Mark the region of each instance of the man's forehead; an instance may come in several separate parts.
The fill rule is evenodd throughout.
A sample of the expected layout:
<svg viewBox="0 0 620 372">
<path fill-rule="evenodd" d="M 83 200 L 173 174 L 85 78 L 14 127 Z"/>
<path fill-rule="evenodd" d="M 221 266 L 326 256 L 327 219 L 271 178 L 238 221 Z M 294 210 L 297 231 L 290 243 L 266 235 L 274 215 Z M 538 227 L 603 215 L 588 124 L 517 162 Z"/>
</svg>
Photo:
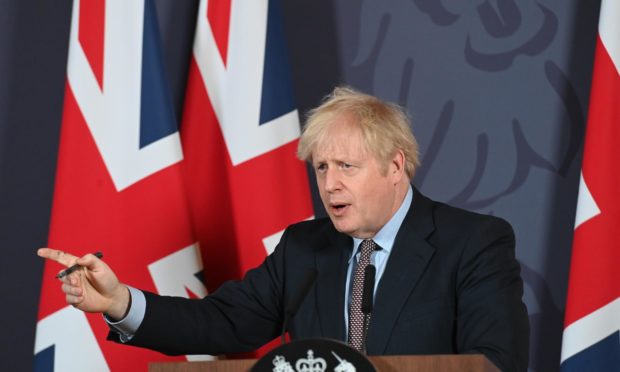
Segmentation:
<svg viewBox="0 0 620 372">
<path fill-rule="evenodd" d="M 364 144 L 361 132 L 358 128 L 353 127 L 348 130 L 342 130 L 346 128 L 341 128 L 338 130 L 330 130 L 326 132 L 319 142 L 318 141 L 312 154 L 313 160 L 327 160 L 344 158 L 348 159 L 359 158 L 363 158 L 367 156 L 367 151 Z"/>
</svg>

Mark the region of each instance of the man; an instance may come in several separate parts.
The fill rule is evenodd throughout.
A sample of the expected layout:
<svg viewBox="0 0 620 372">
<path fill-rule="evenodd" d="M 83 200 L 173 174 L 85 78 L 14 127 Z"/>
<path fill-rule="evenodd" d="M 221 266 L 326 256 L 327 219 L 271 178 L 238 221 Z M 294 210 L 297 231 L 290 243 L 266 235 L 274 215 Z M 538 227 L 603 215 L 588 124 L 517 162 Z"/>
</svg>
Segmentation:
<svg viewBox="0 0 620 372">
<path fill-rule="evenodd" d="M 529 329 L 526 309 L 521 299 L 523 291 L 519 265 L 514 256 L 514 235 L 509 224 L 498 218 L 472 213 L 432 201 L 411 186 L 410 182 L 419 163 L 416 144 L 406 116 L 399 107 L 350 89 L 338 88 L 319 107 L 311 111 L 299 143 L 298 156 L 314 165 L 320 197 L 330 218 L 303 222 L 288 227 L 274 252 L 257 268 L 248 272 L 243 280 L 225 283 L 214 293 L 201 300 L 157 296 L 122 285 L 108 266 L 91 254 L 81 258 L 44 248 L 38 254 L 66 265 L 79 264 L 85 268 L 62 280 L 67 302 L 84 311 L 104 313 L 112 329 L 110 339 L 171 354 L 216 353 L 252 350 L 280 334 L 285 310 L 308 271 L 317 270 L 316 281 L 287 328 L 293 339 L 325 337 L 347 341 L 356 348 L 365 348 L 369 354 L 428 354 L 483 353 L 503 371 L 523 371 L 527 370 Z M 364 268 L 369 264 L 377 266 L 374 305 L 370 320 L 361 318 L 360 301 Z"/>
</svg>

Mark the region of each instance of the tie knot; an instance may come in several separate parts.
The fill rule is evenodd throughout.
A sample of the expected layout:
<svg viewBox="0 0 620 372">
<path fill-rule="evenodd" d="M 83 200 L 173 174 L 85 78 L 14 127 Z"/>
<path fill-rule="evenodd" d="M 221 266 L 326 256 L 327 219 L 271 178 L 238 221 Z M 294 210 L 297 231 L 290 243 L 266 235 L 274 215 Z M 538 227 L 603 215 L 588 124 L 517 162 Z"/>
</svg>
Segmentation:
<svg viewBox="0 0 620 372">
<path fill-rule="evenodd" d="M 369 239 L 365 240 L 364 239 L 360 245 L 360 256 L 359 260 L 362 261 L 368 261 L 373 251 L 377 249 L 377 245 L 373 240 Z"/>
</svg>

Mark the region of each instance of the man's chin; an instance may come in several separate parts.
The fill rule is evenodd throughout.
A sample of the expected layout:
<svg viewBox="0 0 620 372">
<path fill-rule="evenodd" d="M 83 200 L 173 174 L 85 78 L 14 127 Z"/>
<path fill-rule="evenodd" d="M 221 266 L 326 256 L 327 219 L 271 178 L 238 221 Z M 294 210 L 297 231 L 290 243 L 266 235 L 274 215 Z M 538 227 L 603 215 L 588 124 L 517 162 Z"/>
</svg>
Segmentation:
<svg viewBox="0 0 620 372">
<path fill-rule="evenodd" d="M 343 221 L 338 221 L 338 218 L 334 218 L 332 217 L 331 219 L 333 224 L 337 231 L 338 231 L 345 234 L 350 235 L 355 232 L 355 230 L 351 228 L 352 227 L 344 223 L 341 222 Z"/>
<path fill-rule="evenodd" d="M 359 233 L 358 229 L 355 228 L 349 225 L 341 223 L 333 223 L 336 230 L 340 232 L 341 233 L 348 235 L 355 238 L 358 238 Z M 334 221 L 332 218 L 332 222 Z"/>
<path fill-rule="evenodd" d="M 363 231 L 358 227 L 354 227 L 348 224 L 340 223 L 332 218 L 332 222 L 336 230 L 351 237 L 361 239 L 369 239 L 373 238 L 375 234 L 371 233 L 367 231 Z"/>
</svg>

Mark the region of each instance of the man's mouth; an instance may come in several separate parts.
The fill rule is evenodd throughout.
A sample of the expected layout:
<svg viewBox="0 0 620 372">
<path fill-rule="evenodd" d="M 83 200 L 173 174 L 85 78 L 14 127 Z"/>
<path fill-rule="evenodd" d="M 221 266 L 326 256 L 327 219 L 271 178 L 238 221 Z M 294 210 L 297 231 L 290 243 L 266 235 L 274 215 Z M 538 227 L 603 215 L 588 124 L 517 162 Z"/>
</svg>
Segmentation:
<svg viewBox="0 0 620 372">
<path fill-rule="evenodd" d="M 347 209 L 349 205 L 344 203 L 332 203 L 331 205 L 330 203 L 330 208 L 332 215 L 338 217 L 343 215 Z"/>
</svg>

